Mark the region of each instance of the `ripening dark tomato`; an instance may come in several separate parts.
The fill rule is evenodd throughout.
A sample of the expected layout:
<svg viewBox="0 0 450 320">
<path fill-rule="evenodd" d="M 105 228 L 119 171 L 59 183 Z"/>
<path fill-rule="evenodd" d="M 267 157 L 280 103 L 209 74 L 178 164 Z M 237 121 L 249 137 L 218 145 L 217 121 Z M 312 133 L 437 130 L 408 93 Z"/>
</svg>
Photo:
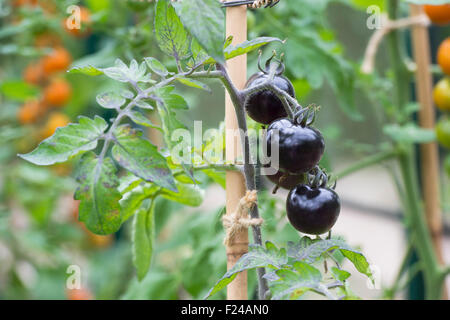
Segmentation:
<svg viewBox="0 0 450 320">
<path fill-rule="evenodd" d="M 263 90 L 249 96 L 246 101 L 246 111 L 251 118 L 257 122 L 268 125 L 273 121 L 280 118 L 286 117 L 287 115 L 283 105 L 281 101 L 274 93 L 269 90 Z M 285 77 L 280 75 L 274 77 L 273 82 L 276 87 L 288 93 L 290 96 L 295 97 L 294 89 L 290 81 Z M 263 83 L 267 80 L 268 75 L 261 72 L 259 72 L 250 77 L 245 88 L 250 88 Z"/>
<path fill-rule="evenodd" d="M 273 157 L 271 147 L 272 139 L 276 139 L 276 132 L 278 129 L 279 168 L 290 173 L 297 174 L 308 172 L 316 166 L 320 160 L 324 152 L 325 146 L 324 140 L 321 133 L 317 129 L 307 126 L 303 126 L 294 122 L 293 120 L 286 118 L 273 121 L 267 130 L 266 139 L 267 153 L 269 157 Z"/>
<path fill-rule="evenodd" d="M 290 191 L 286 204 L 287 215 L 290 222 L 294 228 L 301 232 L 309 234 L 318 235 L 328 232 L 333 227 L 337 220 L 340 212 L 340 198 L 334 190 L 324 187 L 317 187 L 317 188 L 302 184 L 300 184 Z"/>
<path fill-rule="evenodd" d="M 272 175 L 267 175 L 267 178 L 273 183 L 280 187 L 285 189 L 290 190 L 300 183 L 304 180 L 304 175 L 300 174 L 301 175 L 295 175 L 287 173 L 285 173 L 279 170 L 276 174 Z"/>
</svg>

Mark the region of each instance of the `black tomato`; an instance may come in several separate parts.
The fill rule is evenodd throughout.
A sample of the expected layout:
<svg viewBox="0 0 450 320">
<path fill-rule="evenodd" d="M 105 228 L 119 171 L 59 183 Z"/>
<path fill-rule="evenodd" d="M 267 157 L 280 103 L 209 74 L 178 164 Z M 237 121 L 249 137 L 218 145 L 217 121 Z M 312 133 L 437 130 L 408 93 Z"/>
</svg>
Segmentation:
<svg viewBox="0 0 450 320">
<path fill-rule="evenodd" d="M 249 116 L 254 120 L 259 123 L 268 125 L 273 121 L 287 116 L 286 112 L 281 101 L 274 93 L 269 90 L 263 90 L 249 96 L 246 101 L 246 110 Z M 288 93 L 290 96 L 295 97 L 294 89 L 290 81 L 285 76 L 275 76 L 273 80 L 273 84 L 280 89 Z M 246 87 L 249 88 L 261 84 L 267 80 L 268 75 L 263 73 L 257 73 L 248 80 Z"/>
<path fill-rule="evenodd" d="M 272 175 L 267 175 L 267 178 L 273 183 L 284 189 L 290 190 L 300 183 L 304 180 L 304 176 L 302 175 L 295 175 L 278 171 L 276 174 Z"/>
<path fill-rule="evenodd" d="M 275 121 L 268 127 L 266 137 L 266 144 L 268 157 L 272 156 L 271 143 L 275 136 L 275 130 L 278 130 L 279 168 L 285 171 L 296 174 L 308 172 L 316 166 L 320 160 L 324 152 L 325 146 L 324 140 L 320 132 L 314 128 L 297 124 L 288 118 L 284 118 Z"/>
<path fill-rule="evenodd" d="M 300 184 L 290 191 L 287 200 L 286 207 L 288 219 L 294 228 L 301 232 L 309 234 L 318 235 L 328 232 L 334 225 L 338 218 L 340 211 L 340 201 L 339 197 L 335 191 L 331 189 L 323 187 L 314 188 L 304 184 Z"/>
</svg>

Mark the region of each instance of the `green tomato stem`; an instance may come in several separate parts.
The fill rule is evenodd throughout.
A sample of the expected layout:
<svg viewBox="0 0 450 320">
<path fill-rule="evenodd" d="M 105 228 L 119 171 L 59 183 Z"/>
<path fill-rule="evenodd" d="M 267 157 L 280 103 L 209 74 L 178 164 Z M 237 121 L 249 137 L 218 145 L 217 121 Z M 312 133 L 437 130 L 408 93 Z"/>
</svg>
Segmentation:
<svg viewBox="0 0 450 320">
<path fill-rule="evenodd" d="M 333 181 L 335 181 L 342 178 L 352 174 L 356 172 L 371 166 L 380 164 L 382 162 L 396 157 L 398 153 L 396 150 L 386 150 L 388 151 L 383 151 L 370 156 L 365 158 L 360 161 L 341 171 L 334 177 Z"/>
<path fill-rule="evenodd" d="M 419 202 L 421 198 L 418 188 L 418 181 L 416 172 L 414 168 L 414 161 L 413 150 L 407 152 L 403 152 L 399 157 L 399 163 L 403 180 L 405 192 L 405 210 L 408 216 L 412 232 L 416 239 L 415 246 L 422 263 L 426 290 L 426 299 L 439 299 L 441 296 L 443 283 L 438 281 L 442 277 L 437 258 L 432 243 L 431 238 L 423 212 L 423 208 Z"/>
<path fill-rule="evenodd" d="M 409 221 L 412 235 L 415 240 L 415 245 L 423 270 L 426 291 L 425 294 L 426 299 L 438 299 L 442 296 L 443 280 L 444 278 L 443 273 L 439 266 L 438 261 L 424 215 L 419 188 L 419 182 L 414 165 L 416 157 L 414 152 L 412 146 L 399 146 L 400 152 L 398 159 L 403 182 L 405 201 L 403 201 L 405 212 Z M 394 99 L 394 103 L 398 113 L 406 106 L 409 100 L 409 83 L 410 75 L 405 65 L 402 57 L 400 37 L 398 30 L 393 30 L 388 36 L 388 44 L 392 68 L 394 73 L 394 82 L 395 88 Z M 398 18 L 399 4 L 399 0 L 387 0 L 388 15 L 391 20 L 395 20 Z"/>
</svg>

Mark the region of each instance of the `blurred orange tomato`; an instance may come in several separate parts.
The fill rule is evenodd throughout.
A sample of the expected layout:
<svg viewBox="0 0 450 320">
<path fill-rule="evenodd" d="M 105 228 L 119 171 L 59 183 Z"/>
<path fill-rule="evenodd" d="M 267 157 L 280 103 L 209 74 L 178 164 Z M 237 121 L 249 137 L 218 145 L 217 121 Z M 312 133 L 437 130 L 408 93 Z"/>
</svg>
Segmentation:
<svg viewBox="0 0 450 320">
<path fill-rule="evenodd" d="M 49 137 L 54 134 L 57 128 L 62 127 L 63 127 L 69 124 L 70 122 L 69 118 L 64 114 L 57 112 L 55 112 L 50 115 L 41 133 L 42 139 L 48 138 Z"/>
<path fill-rule="evenodd" d="M 66 293 L 68 301 L 69 300 L 93 300 L 94 298 L 91 292 L 86 288 L 81 288 L 79 289 L 67 289 Z"/>
<path fill-rule="evenodd" d="M 60 107 L 67 103 L 70 99 L 72 94 L 72 89 L 70 84 L 66 80 L 62 79 L 56 79 L 51 82 L 44 90 L 43 97 L 44 101 L 51 106 Z"/>
<path fill-rule="evenodd" d="M 94 248 L 100 249 L 104 249 L 110 247 L 114 240 L 113 235 L 109 234 L 110 235 L 98 235 L 93 233 L 86 228 L 83 223 L 83 229 L 84 227 L 86 233 L 87 239 L 90 245 Z"/>
<path fill-rule="evenodd" d="M 29 6 L 36 6 L 38 4 L 38 0 L 14 0 L 12 3 L 12 4 L 14 7 Z"/>
<path fill-rule="evenodd" d="M 51 54 L 43 58 L 43 69 L 46 74 L 51 74 L 56 72 L 65 71 L 71 65 L 72 59 L 70 54 L 65 48 L 61 47 L 56 47 Z"/>
<path fill-rule="evenodd" d="M 45 13 L 49 15 L 53 14 L 57 12 L 57 8 L 52 0 L 41 0 L 39 3 L 40 7 L 43 9 L 44 13 Z"/>
<path fill-rule="evenodd" d="M 424 10 L 427 15 L 433 23 L 443 25 L 441 24 L 446 24 L 450 23 L 450 4 L 444 4 L 440 5 L 424 5 Z"/>
<path fill-rule="evenodd" d="M 51 166 L 50 168 L 56 175 L 61 176 L 68 176 L 72 171 L 72 166 L 68 163 L 59 163 Z"/>
<path fill-rule="evenodd" d="M 43 71 L 42 63 L 39 60 L 38 62 L 32 63 L 28 65 L 25 69 L 23 73 L 23 77 L 24 81 L 30 84 L 34 84 L 35 85 L 40 83 L 45 77 Z"/>
<path fill-rule="evenodd" d="M 437 56 L 437 61 L 440 66 L 442 70 L 445 74 L 450 75 L 450 37 L 448 37 L 441 43 L 438 49 Z"/>
<path fill-rule="evenodd" d="M 57 47 L 61 45 L 61 40 L 57 35 L 46 32 L 40 34 L 35 37 L 34 43 L 35 47 L 39 48 L 50 47 Z"/>
<path fill-rule="evenodd" d="M 35 122 L 38 120 L 39 116 L 42 112 L 42 107 L 41 103 L 37 100 L 30 100 L 25 103 L 19 110 L 17 115 L 18 119 L 21 124 L 30 124 Z"/>
</svg>

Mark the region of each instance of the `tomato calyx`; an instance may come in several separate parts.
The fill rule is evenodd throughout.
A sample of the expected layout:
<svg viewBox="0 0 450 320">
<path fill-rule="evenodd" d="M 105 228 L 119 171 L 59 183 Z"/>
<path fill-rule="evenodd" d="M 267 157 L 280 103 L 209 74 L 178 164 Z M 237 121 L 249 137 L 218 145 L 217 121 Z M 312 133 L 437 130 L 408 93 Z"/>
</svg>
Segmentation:
<svg viewBox="0 0 450 320">
<path fill-rule="evenodd" d="M 276 194 L 279 188 L 287 189 L 290 190 L 300 183 L 304 182 L 306 177 L 305 174 L 294 174 L 286 172 L 278 171 L 278 173 L 274 175 L 268 176 L 267 176 L 269 180 L 273 182 L 275 185 L 272 191 L 272 194 Z"/>
<path fill-rule="evenodd" d="M 262 54 L 261 50 L 259 53 L 258 62 L 258 68 L 263 74 L 268 75 L 280 76 L 284 73 L 285 69 L 284 62 L 283 63 L 284 54 L 280 54 L 280 59 L 276 58 L 277 54 L 275 50 L 274 50 L 271 57 L 267 60 L 266 60 L 264 68 L 261 65 Z"/>
<path fill-rule="evenodd" d="M 332 183 L 334 184 L 328 184 L 331 180 L 331 176 L 329 175 L 322 169 L 318 166 L 317 166 L 311 170 L 308 174 L 307 181 L 308 179 L 308 184 L 313 188 L 326 188 L 334 190 L 336 188 L 336 184 L 337 184 L 336 180 Z"/>
<path fill-rule="evenodd" d="M 294 115 L 293 119 L 294 123 L 303 127 L 308 127 L 312 125 L 315 122 L 316 118 L 317 111 L 318 111 L 320 107 L 314 104 L 311 104 L 304 108 L 298 108 L 296 113 Z"/>
</svg>

